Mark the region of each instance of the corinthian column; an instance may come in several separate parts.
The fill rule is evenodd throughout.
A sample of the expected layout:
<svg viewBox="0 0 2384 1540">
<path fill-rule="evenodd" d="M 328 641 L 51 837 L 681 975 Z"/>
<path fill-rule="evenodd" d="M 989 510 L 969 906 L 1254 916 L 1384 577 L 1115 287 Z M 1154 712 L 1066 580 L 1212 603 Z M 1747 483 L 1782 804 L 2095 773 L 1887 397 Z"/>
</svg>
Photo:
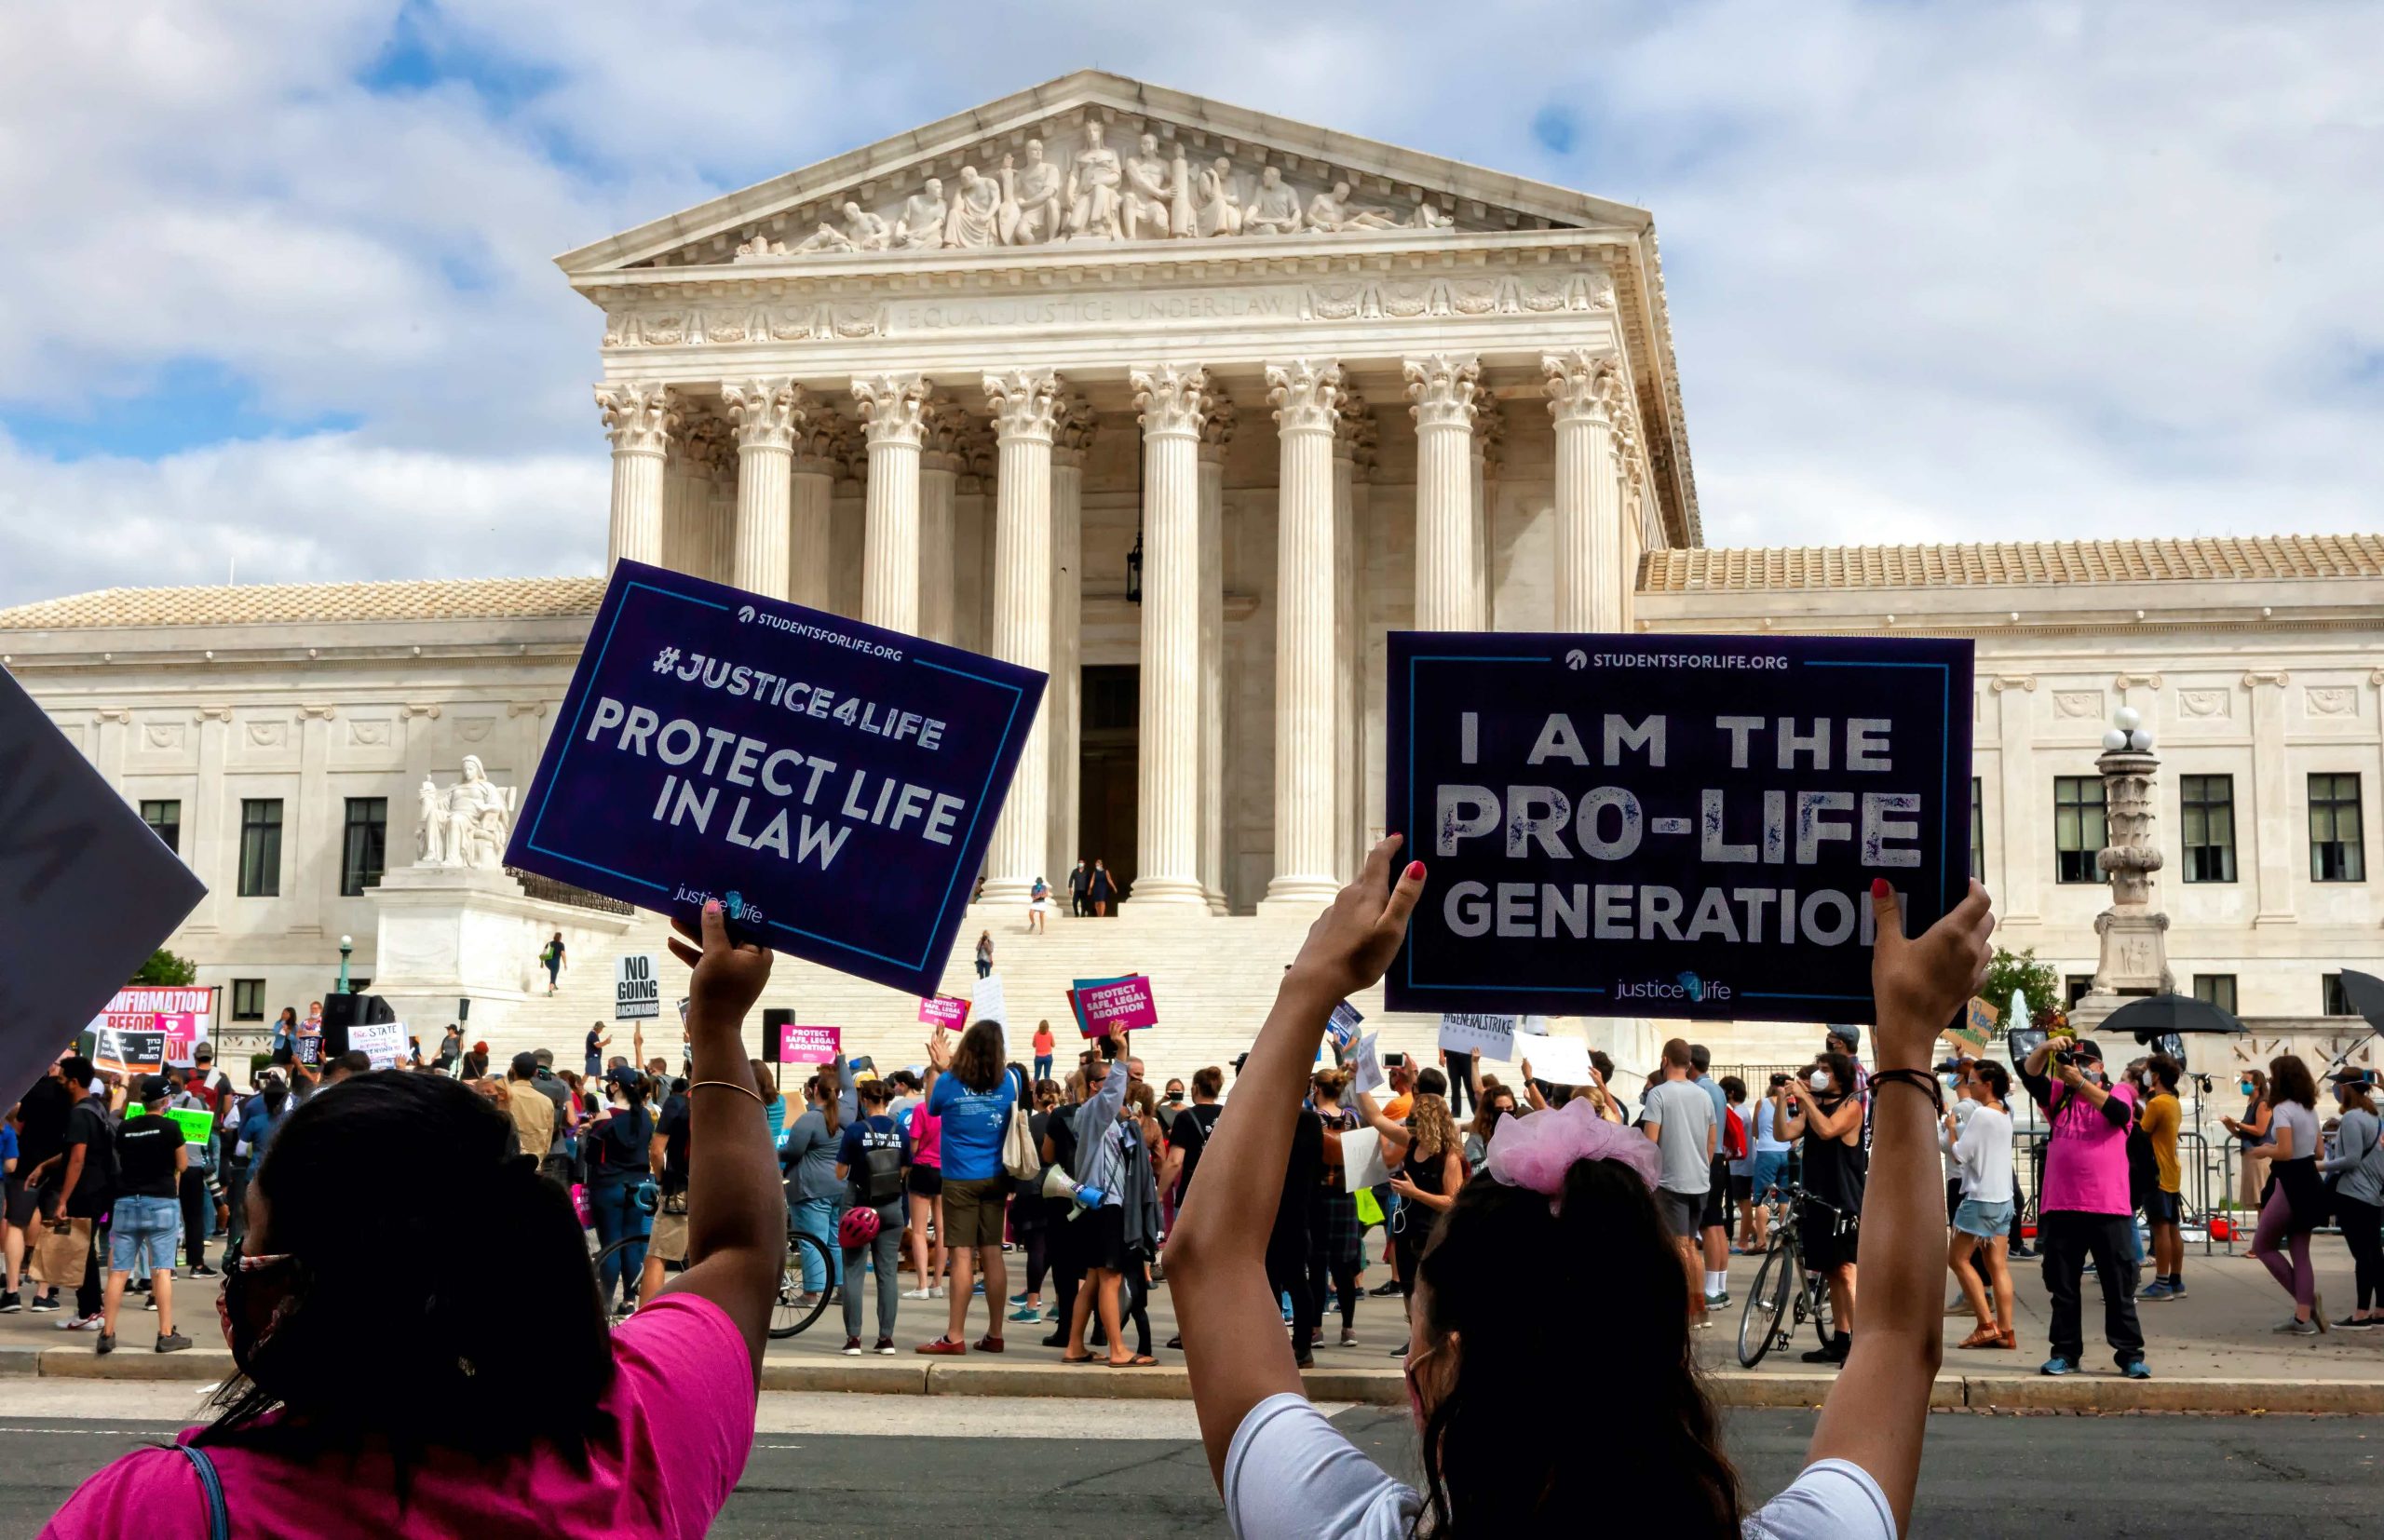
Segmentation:
<svg viewBox="0 0 2384 1540">
<path fill-rule="evenodd" d="M 1199 368 L 1165 365 L 1129 372 L 1145 432 L 1145 533 L 1146 554 L 1143 588 L 1140 687 L 1139 871 L 1130 898 L 1138 904 L 1181 906 L 1191 912 L 1208 912 L 1198 872 L 1199 746 L 1199 547 L 1198 452 L 1207 380 Z"/>
<path fill-rule="evenodd" d="M 1199 502 L 1199 710 L 1200 759 L 1199 876 L 1210 912 L 1223 915 L 1228 910 L 1225 888 L 1225 838 L 1223 667 L 1224 461 L 1236 426 L 1234 405 L 1219 391 L 1210 391 L 1198 451 Z"/>
<path fill-rule="evenodd" d="M 1622 556 L 1619 473 L 1614 448 L 1615 410 L 1626 392 L 1618 356 L 1577 350 L 1543 357 L 1545 385 L 1555 427 L 1555 628 L 1560 630 L 1617 631 L 1624 625 L 1614 572 Z"/>
<path fill-rule="evenodd" d="M 930 399 L 922 425 L 919 483 L 919 600 L 917 634 L 946 644 L 955 642 L 955 582 L 956 504 L 959 475 L 966 462 L 961 447 L 969 424 L 958 403 L 948 397 Z"/>
<path fill-rule="evenodd" d="M 663 546 L 663 471 L 668 439 L 678 425 L 679 410 L 675 393 L 662 385 L 609 382 L 595 388 L 595 397 L 613 447 L 611 502 L 608 539 L 608 568 L 624 559 L 659 565 Z"/>
<path fill-rule="evenodd" d="M 1046 871 L 1058 886 L 1077 858 L 1081 696 L 1080 650 L 1081 613 L 1081 507 L 1083 470 L 1097 419 L 1080 395 L 1065 400 L 1055 426 L 1051 476 L 1052 605 L 1051 679 L 1043 713 L 1050 723 L 1051 796 L 1051 850 Z"/>
<path fill-rule="evenodd" d="M 868 456 L 862 583 L 862 620 L 890 629 L 917 634 L 920 556 L 920 462 L 922 432 L 930 385 L 922 375 L 913 374 L 856 379 L 850 387 L 864 417 Z"/>
<path fill-rule="evenodd" d="M 1044 672 L 1051 667 L 1051 457 L 1056 421 L 1063 405 L 1059 376 L 1048 371 L 984 376 L 982 385 L 992 406 L 999 458 L 994 531 L 992 650 L 996 657 Z M 1047 860 L 1049 817 L 1048 700 L 1023 738 L 1012 785 L 992 836 L 982 901 L 1008 904 L 1025 899 Z"/>
<path fill-rule="evenodd" d="M 1483 629 L 1479 606 L 1478 546 L 1475 526 L 1474 418 L 1479 370 L 1474 358 L 1438 355 L 1404 360 L 1402 369 L 1417 440 L 1415 628 L 1426 631 L 1468 631 Z"/>
<path fill-rule="evenodd" d="M 779 600 L 786 599 L 790 567 L 790 479 L 792 439 L 803 420 L 803 398 L 791 379 L 725 382 L 721 395 L 735 426 L 738 456 L 738 493 L 732 583 L 739 588 Z"/>
<path fill-rule="evenodd" d="M 1301 360 L 1265 371 L 1280 434 L 1279 526 L 1276 602 L 1275 871 L 1264 902 L 1309 908 L 1333 898 L 1337 807 L 1335 750 L 1334 483 L 1333 443 L 1343 382 L 1338 365 Z"/>
<path fill-rule="evenodd" d="M 1358 539 L 1360 486 L 1378 458 L 1377 432 L 1370 408 L 1354 385 L 1345 380 L 1334 426 L 1334 723 L 1333 762 L 1336 768 L 1334 875 L 1339 883 L 1353 877 L 1361 858 L 1362 826 L 1361 816 L 1365 761 L 1361 682 L 1363 547 Z"/>
<path fill-rule="evenodd" d="M 831 607 L 832 554 L 831 533 L 834 482 L 841 471 L 846 424 L 828 407 L 797 386 L 803 416 L 794 439 L 790 482 L 788 598 L 795 603 L 824 611 Z"/>
</svg>

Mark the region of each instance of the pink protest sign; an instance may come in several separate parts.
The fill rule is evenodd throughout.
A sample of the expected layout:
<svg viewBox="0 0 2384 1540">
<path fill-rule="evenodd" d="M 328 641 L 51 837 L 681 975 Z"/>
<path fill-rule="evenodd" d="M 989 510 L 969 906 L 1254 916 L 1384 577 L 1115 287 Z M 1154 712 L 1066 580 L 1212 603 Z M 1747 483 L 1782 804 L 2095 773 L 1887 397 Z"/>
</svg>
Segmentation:
<svg viewBox="0 0 2384 1540">
<path fill-rule="evenodd" d="M 785 1023 L 781 1027 L 779 1059 L 781 1063 L 816 1064 L 832 1064 L 839 1054 L 841 1029 L 836 1027 L 810 1026 Z"/>
<path fill-rule="evenodd" d="M 1078 979 L 1069 995 L 1081 1033 L 1088 1037 L 1100 1037 L 1112 1031 L 1131 1032 L 1158 1025 L 1150 980 L 1145 976 L 1125 976 L 1107 979 Z"/>
<path fill-rule="evenodd" d="M 931 1026 L 941 1025 L 956 1032 L 966 1027 L 971 1004 L 964 998 L 939 995 L 922 998 L 918 1015 L 919 1020 Z"/>
<path fill-rule="evenodd" d="M 191 1012 L 159 1012 L 154 1018 L 156 1029 L 166 1033 L 166 1060 L 169 1064 L 187 1066 L 194 1063 L 196 1044 L 201 1039 L 198 1016 Z"/>
</svg>

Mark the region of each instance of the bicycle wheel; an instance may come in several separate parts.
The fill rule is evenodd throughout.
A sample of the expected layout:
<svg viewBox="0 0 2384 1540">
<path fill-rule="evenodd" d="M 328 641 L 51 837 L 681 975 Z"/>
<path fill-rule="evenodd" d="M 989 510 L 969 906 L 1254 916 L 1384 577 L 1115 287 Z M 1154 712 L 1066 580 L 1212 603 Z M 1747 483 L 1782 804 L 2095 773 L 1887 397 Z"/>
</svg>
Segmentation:
<svg viewBox="0 0 2384 1540">
<path fill-rule="evenodd" d="M 1808 1275 L 1807 1288 L 1812 1299 L 1809 1316 L 1817 1334 L 1819 1344 L 1825 1349 L 1832 1345 L 1834 1331 L 1834 1315 L 1827 1274 L 1816 1272 Z"/>
<path fill-rule="evenodd" d="M 814 1235 L 790 1229 L 789 1243 L 767 1333 L 773 1339 L 788 1339 L 806 1330 L 827 1308 L 835 1264 L 826 1245 Z M 805 1257 L 807 1251 L 824 1284 L 820 1290 L 806 1301 L 804 1292 Z"/>
<path fill-rule="evenodd" d="M 1788 1311 L 1797 1272 L 1790 1247 L 1783 1239 L 1768 1250 L 1743 1306 L 1738 1335 L 1738 1358 L 1743 1368 L 1755 1369 L 1781 1334 L 1781 1313 Z"/>
</svg>

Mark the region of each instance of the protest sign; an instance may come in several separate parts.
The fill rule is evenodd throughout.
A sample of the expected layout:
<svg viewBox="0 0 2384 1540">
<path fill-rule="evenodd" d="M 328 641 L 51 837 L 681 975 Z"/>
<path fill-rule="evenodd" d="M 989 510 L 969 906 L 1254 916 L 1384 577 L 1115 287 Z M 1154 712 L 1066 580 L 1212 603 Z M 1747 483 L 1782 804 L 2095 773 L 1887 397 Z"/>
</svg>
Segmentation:
<svg viewBox="0 0 2384 1540">
<path fill-rule="evenodd" d="M 626 560 L 616 565 L 511 837 L 506 863 L 691 921 L 707 899 L 721 900 L 733 931 L 779 951 L 919 995 L 936 989 L 1046 681 L 1043 674 L 920 639 Z"/>
<path fill-rule="evenodd" d="M 0 1105 L 14 1104 L 78 1029 L 86 1027 L 204 896 L 206 889 L 6 669 L 0 667 Z"/>
<path fill-rule="evenodd" d="M 781 1024 L 778 1060 L 782 1063 L 820 1065 L 833 1063 L 838 1056 L 841 1039 L 841 1029 L 836 1027 L 799 1025 L 791 1022 Z"/>
<path fill-rule="evenodd" d="M 1356 1040 L 1363 1016 L 1346 1000 L 1336 1005 L 1328 1020 L 1326 1031 L 1328 1036 L 1336 1047 L 1345 1051 Z"/>
<path fill-rule="evenodd" d="M 294 1038 L 293 1058 L 296 1063 L 318 1069 L 323 1061 L 324 1039 L 319 1033 L 303 1033 Z"/>
<path fill-rule="evenodd" d="M 653 953 L 630 953 L 616 957 L 614 1019 L 617 1021 L 658 1020 L 660 994 L 657 955 Z"/>
<path fill-rule="evenodd" d="M 169 1108 L 162 1114 L 179 1128 L 186 1143 L 205 1144 L 211 1137 L 214 1114 L 203 1108 Z"/>
<path fill-rule="evenodd" d="M 999 975 L 992 975 L 973 981 L 970 1012 L 973 1019 L 1006 1023 L 1008 1020 L 1005 994 Z"/>
<path fill-rule="evenodd" d="M 918 1014 L 918 1020 L 932 1027 L 939 1026 L 955 1032 L 964 1029 L 969 1017 L 970 1002 L 953 996 L 934 995 L 922 999 Z"/>
<path fill-rule="evenodd" d="M 1349 1067 L 1352 1073 L 1350 1087 L 1353 1094 L 1359 1092 L 1372 1093 L 1381 1090 L 1387 1085 L 1387 1078 L 1376 1049 L 1376 1033 L 1367 1033 L 1358 1039 L 1348 1057 Z"/>
<path fill-rule="evenodd" d="M 1388 637 L 1387 823 L 1416 832 L 1410 855 L 1428 863 L 1430 883 L 1385 983 L 1388 1009 L 1437 1012 L 1457 1007 L 1576 1014 L 1868 1022 L 1872 880 L 1885 877 L 1902 894 L 1906 932 L 1917 935 L 1963 898 L 1967 885 L 1971 643 L 1948 640 L 1393 632 Z"/>
<path fill-rule="evenodd" d="M 1107 979 L 1077 979 L 1068 996 L 1081 1033 L 1086 1037 L 1100 1038 L 1111 1032 L 1131 1032 L 1158 1025 L 1150 981 L 1146 976 L 1131 975 Z"/>
<path fill-rule="evenodd" d="M 1975 1053 L 1984 1052 L 1993 1040 L 2001 1013 L 1989 1001 L 1974 996 L 1969 1000 L 1964 1019 L 1946 1029 L 1945 1035 Z"/>
<path fill-rule="evenodd" d="M 1518 1032 L 1514 1039 L 1515 1055 L 1519 1063 L 1529 1062 L 1533 1077 L 1551 1085 L 1577 1086 L 1590 1084 L 1592 1071 L 1587 1043 L 1578 1039 Z"/>
<path fill-rule="evenodd" d="M 200 986 L 134 986 L 118 989 L 105 1006 L 89 1023 L 90 1028 L 113 1027 L 120 1030 L 160 1031 L 167 1034 L 166 1060 L 169 1065 L 189 1066 L 195 1062 L 195 1048 L 211 1035 L 215 991 Z"/>
<path fill-rule="evenodd" d="M 1347 1189 L 1355 1192 L 1388 1182 L 1389 1172 L 1381 1154 L 1379 1133 L 1370 1127 L 1342 1130 L 1340 1137 Z"/>
<path fill-rule="evenodd" d="M 359 1022 L 351 1023 L 346 1030 L 347 1050 L 365 1052 L 374 1070 L 397 1068 L 406 1052 L 406 1032 L 403 1022 Z"/>
<path fill-rule="evenodd" d="M 92 1063 L 99 1069 L 128 1075 L 161 1073 L 165 1067 L 166 1033 L 161 1031 L 102 1028 L 96 1030 Z"/>
<path fill-rule="evenodd" d="M 1473 1054 L 1492 1060 L 1506 1060 L 1512 1059 L 1518 1020 L 1512 1016 L 1453 1013 L 1441 1016 L 1437 1047 L 1447 1052 Z"/>
</svg>

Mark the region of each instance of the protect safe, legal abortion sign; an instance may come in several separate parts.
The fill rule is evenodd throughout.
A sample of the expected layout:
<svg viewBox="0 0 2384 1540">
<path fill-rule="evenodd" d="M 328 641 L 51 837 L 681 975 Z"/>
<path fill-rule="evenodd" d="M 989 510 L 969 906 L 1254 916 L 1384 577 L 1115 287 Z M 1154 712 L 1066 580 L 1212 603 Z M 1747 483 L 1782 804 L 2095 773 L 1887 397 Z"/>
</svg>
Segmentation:
<svg viewBox="0 0 2384 1540">
<path fill-rule="evenodd" d="M 1903 895 L 1908 933 L 1917 934 L 1966 894 L 1972 650 L 1970 642 L 1936 640 L 1391 632 L 1388 666 L 1388 819 L 1429 868 L 1429 886 L 1386 982 L 1388 1009 L 1870 1022 L 1871 881 L 1884 876 Z"/>
<path fill-rule="evenodd" d="M 933 994 L 1047 680 L 1033 670 L 636 562 L 618 563 L 512 835 L 507 862 L 654 910 L 692 917 L 707 898 L 721 898 L 736 929 L 768 947 L 916 994 Z"/>
</svg>

